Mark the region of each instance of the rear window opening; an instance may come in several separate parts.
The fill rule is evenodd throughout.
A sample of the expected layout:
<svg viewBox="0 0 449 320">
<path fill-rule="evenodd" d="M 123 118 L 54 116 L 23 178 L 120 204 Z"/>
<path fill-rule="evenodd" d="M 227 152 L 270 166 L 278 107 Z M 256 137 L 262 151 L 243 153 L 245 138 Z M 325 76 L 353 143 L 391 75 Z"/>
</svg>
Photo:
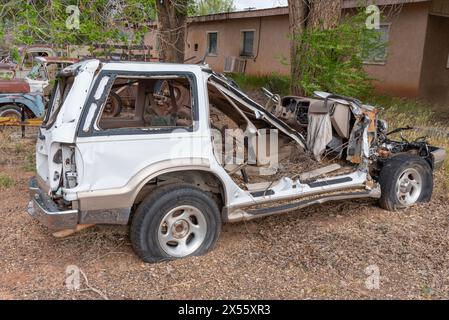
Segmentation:
<svg viewBox="0 0 449 320">
<path fill-rule="evenodd" d="M 52 127 L 57 118 L 58 115 L 65 100 L 73 85 L 75 77 L 73 75 L 68 77 L 59 77 L 50 97 L 49 106 L 47 110 L 44 118 L 43 125 L 46 129 Z"/>
<path fill-rule="evenodd" d="M 191 80 L 186 76 L 167 76 L 135 77 L 117 76 L 110 87 L 107 96 L 102 104 L 96 127 L 97 131 L 107 131 L 125 129 L 144 129 L 183 128 L 188 128 L 193 126 L 193 117 L 192 108 L 194 99 L 192 89 Z"/>
</svg>

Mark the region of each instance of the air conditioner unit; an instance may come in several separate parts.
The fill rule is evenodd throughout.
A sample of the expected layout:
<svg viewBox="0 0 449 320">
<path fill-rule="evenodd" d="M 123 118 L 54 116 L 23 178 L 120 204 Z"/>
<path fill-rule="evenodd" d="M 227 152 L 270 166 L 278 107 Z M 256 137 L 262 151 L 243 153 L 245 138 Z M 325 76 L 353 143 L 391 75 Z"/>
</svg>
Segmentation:
<svg viewBox="0 0 449 320">
<path fill-rule="evenodd" d="M 246 59 L 242 59 L 237 57 L 231 56 L 227 56 L 226 58 L 225 56 L 224 71 L 226 73 L 245 73 L 246 65 Z"/>
</svg>

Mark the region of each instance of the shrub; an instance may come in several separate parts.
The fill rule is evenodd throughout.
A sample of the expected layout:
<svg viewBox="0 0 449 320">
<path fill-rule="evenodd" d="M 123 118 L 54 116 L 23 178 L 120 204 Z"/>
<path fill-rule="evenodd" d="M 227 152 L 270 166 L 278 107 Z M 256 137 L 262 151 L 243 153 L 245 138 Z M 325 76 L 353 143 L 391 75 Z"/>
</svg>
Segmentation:
<svg viewBox="0 0 449 320">
<path fill-rule="evenodd" d="M 290 86 L 290 77 L 286 76 L 275 73 L 269 75 L 255 75 L 235 74 L 231 74 L 230 77 L 244 90 L 257 90 L 264 87 L 274 93 L 282 95 L 289 95 Z"/>
<path fill-rule="evenodd" d="M 0 174 L 0 188 L 9 188 L 14 185 L 14 180 L 10 177 L 6 175 Z"/>
<path fill-rule="evenodd" d="M 366 13 L 360 13 L 352 17 L 344 17 L 341 23 L 333 29 L 322 30 L 316 29 L 306 30 L 299 36 L 292 40 L 300 42 L 301 51 L 299 60 L 301 73 L 301 78 L 297 79 L 306 96 L 312 95 L 314 91 L 325 91 L 355 97 L 367 96 L 373 91 L 372 80 L 363 68 L 364 58 L 373 50 L 377 50 L 386 44 L 381 42 L 380 34 L 375 30 L 366 29 Z"/>
</svg>

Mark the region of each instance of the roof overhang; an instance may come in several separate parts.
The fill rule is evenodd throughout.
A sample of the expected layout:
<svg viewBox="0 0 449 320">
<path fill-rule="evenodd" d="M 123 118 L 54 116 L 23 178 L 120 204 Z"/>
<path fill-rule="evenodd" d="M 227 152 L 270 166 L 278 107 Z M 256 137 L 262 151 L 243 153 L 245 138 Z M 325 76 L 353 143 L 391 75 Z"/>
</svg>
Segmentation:
<svg viewBox="0 0 449 320">
<path fill-rule="evenodd" d="M 367 2 L 366 3 L 366 5 L 369 5 L 374 4 L 380 6 L 389 5 L 402 4 L 406 4 L 424 2 L 429 2 L 433 0 L 368 0 L 364 1 L 356 0 L 343 0 L 342 7 L 343 9 L 347 9 L 359 7 L 361 3 Z"/>
<path fill-rule="evenodd" d="M 288 6 L 283 6 L 285 7 L 280 7 L 264 9 L 230 12 L 206 15 L 200 16 L 190 17 L 188 20 L 189 23 L 198 23 L 218 21 L 224 20 L 256 18 L 265 17 L 285 15 L 289 15 Z M 358 7 L 362 4 L 367 5 L 373 4 L 381 6 L 388 5 L 402 4 L 406 4 L 424 2 L 429 2 L 433 0 L 365 0 L 342 0 L 342 9 L 349 9 Z"/>
<path fill-rule="evenodd" d="M 206 22 L 223 20 L 236 19 L 258 18 L 263 17 L 275 16 L 284 15 L 288 15 L 288 7 L 279 7 L 273 8 L 256 10 L 242 11 L 230 12 L 200 16 L 197 16 L 189 18 L 188 22 L 191 23 Z"/>
</svg>

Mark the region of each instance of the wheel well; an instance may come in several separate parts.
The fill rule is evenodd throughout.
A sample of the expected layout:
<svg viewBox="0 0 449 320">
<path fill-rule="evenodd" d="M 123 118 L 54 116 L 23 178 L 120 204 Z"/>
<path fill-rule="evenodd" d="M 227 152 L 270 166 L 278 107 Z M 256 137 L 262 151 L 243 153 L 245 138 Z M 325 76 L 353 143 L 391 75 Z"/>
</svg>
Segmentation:
<svg viewBox="0 0 449 320">
<path fill-rule="evenodd" d="M 133 209 L 141 203 L 145 197 L 158 187 L 175 183 L 186 183 L 196 187 L 210 194 L 211 196 L 216 202 L 219 208 L 222 208 L 225 202 L 225 192 L 223 183 L 217 176 L 210 172 L 198 170 L 190 170 L 186 171 L 178 171 L 162 174 L 152 179 L 146 184 L 142 188 L 139 192 L 134 202 Z"/>
<path fill-rule="evenodd" d="M 29 118 L 35 117 L 34 113 L 24 104 L 13 102 L 9 102 L 11 103 L 0 103 L 0 107 L 9 106 L 14 106 L 20 108 L 24 107 L 23 108 L 25 109 L 25 113 L 28 117 Z"/>
</svg>

